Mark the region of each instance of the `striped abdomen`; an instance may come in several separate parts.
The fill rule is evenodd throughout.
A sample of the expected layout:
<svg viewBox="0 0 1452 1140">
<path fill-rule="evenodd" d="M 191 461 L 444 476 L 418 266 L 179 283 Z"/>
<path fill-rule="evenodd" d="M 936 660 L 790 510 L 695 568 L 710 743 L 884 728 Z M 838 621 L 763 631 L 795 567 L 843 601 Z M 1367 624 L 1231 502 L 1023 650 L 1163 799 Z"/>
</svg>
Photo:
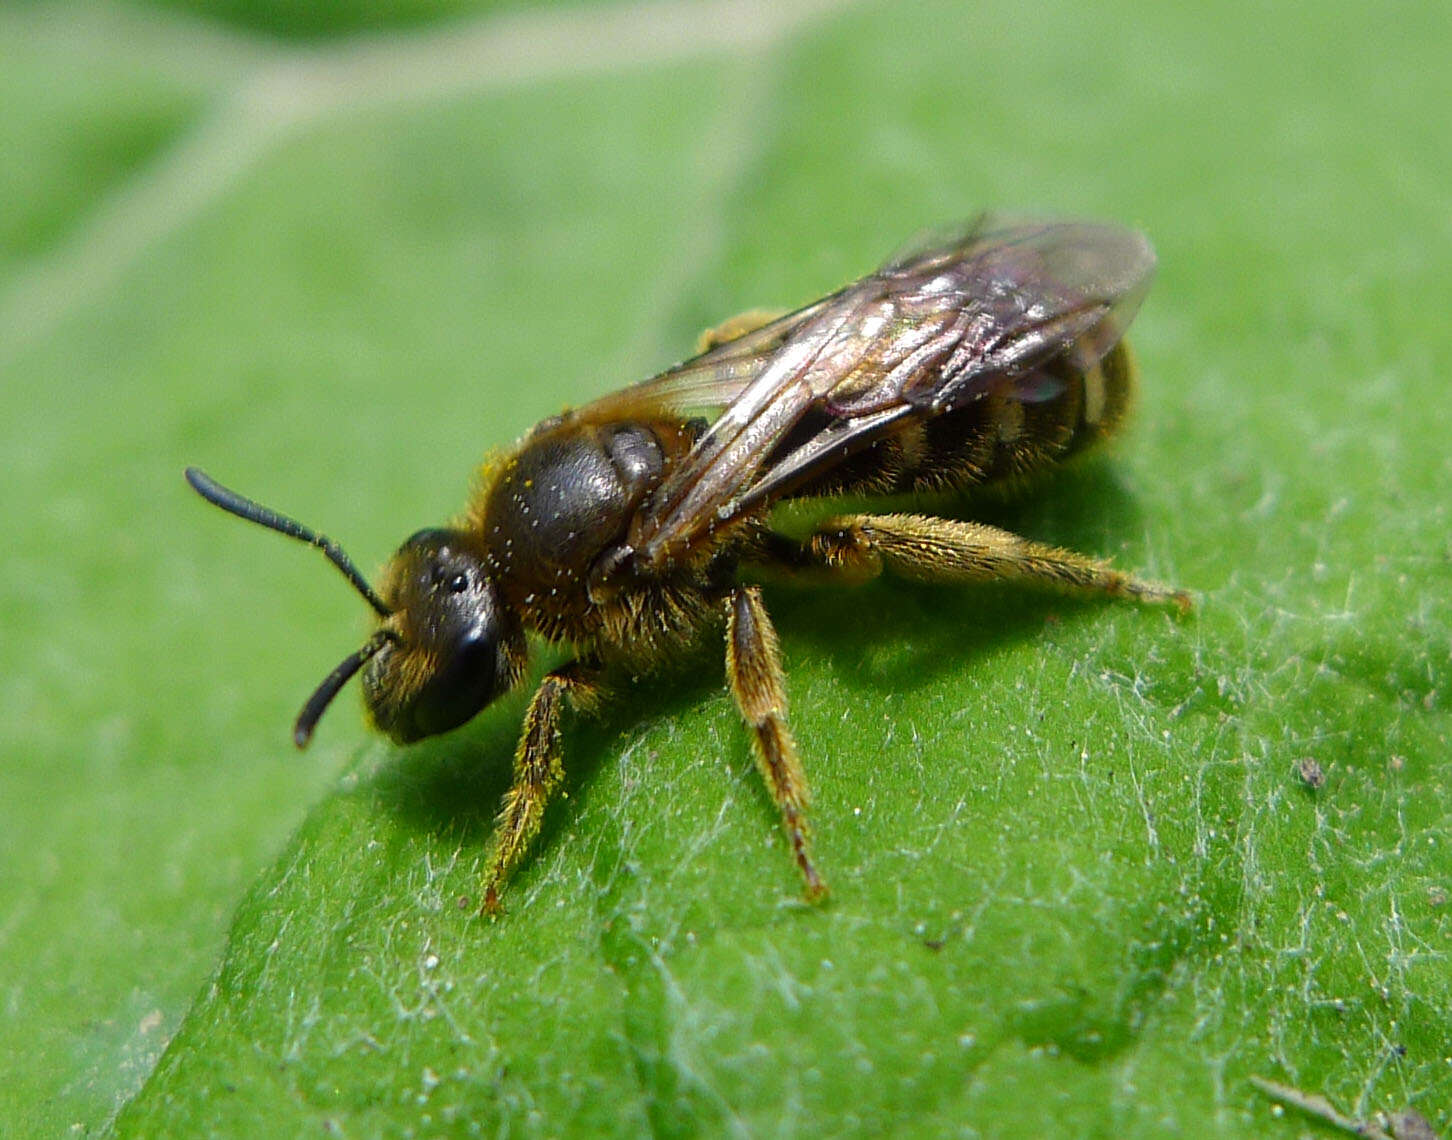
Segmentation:
<svg viewBox="0 0 1452 1140">
<path fill-rule="evenodd" d="M 1012 388 L 934 418 L 908 420 L 892 434 L 793 491 L 790 498 L 846 494 L 878 495 L 903 492 L 956 490 L 1035 474 L 1096 443 L 1115 431 L 1131 401 L 1136 370 L 1131 352 L 1122 340 L 1092 369 L 1082 373 L 1061 359 L 1025 381 L 1015 382 Z M 806 423 L 797 430 L 813 430 Z"/>
</svg>

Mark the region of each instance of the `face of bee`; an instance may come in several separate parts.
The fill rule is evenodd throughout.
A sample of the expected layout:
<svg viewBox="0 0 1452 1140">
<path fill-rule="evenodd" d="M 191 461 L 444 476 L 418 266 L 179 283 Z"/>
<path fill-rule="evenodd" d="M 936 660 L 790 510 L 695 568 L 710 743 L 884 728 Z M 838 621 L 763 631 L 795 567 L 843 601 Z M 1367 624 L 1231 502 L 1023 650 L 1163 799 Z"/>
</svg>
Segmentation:
<svg viewBox="0 0 1452 1140">
<path fill-rule="evenodd" d="M 382 595 L 391 611 L 380 628 L 391 636 L 365 666 L 362 681 L 369 716 L 377 727 L 397 741 L 405 743 L 448 731 L 466 722 L 517 681 L 523 665 L 524 643 L 518 621 L 502 607 L 497 588 L 482 560 L 461 532 L 432 528 L 416 533 L 399 548 L 387 569 Z"/>
</svg>

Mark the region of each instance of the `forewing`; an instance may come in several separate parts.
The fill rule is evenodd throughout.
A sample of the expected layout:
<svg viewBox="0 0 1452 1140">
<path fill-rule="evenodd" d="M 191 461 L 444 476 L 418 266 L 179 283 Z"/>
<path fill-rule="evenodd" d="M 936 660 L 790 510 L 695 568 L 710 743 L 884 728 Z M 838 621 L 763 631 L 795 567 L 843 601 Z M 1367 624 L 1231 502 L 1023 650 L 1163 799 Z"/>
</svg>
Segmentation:
<svg viewBox="0 0 1452 1140">
<path fill-rule="evenodd" d="M 1063 384 L 1041 370 L 1049 360 L 1064 357 L 1080 372 L 1088 371 L 1118 342 L 1141 304 L 1156 265 L 1153 251 L 1143 234 L 1116 226 L 1082 222 L 996 222 L 989 219 L 973 230 L 920 244 L 889 262 L 876 276 L 892 281 L 890 292 L 904 331 L 867 364 L 834 388 L 824 404 L 833 416 L 823 430 L 777 459 L 736 499 L 740 510 L 772 499 L 866 447 L 912 417 L 927 418 L 960 408 L 997 391 L 1029 404 L 1054 397 Z"/>
<path fill-rule="evenodd" d="M 611 393 L 577 409 L 577 416 L 598 422 L 665 415 L 715 417 L 734 402 L 787 342 L 797 338 L 802 327 L 833 298 L 827 298 L 803 309 L 793 312 L 647 379 Z"/>
<path fill-rule="evenodd" d="M 960 235 L 921 244 L 894 258 L 875 275 L 893 301 L 901 330 L 858 375 L 847 377 L 831 397 L 831 409 L 841 416 L 879 411 L 899 401 L 941 412 L 968 403 L 1028 373 L 1050 358 L 1066 354 L 1077 368 L 1088 370 L 1118 341 L 1142 301 L 1154 268 L 1154 253 L 1143 235 L 1121 227 L 1087 222 L 1011 222 L 988 217 Z"/>
<path fill-rule="evenodd" d="M 873 343 L 856 331 L 870 324 L 881 293 L 874 278 L 867 278 L 782 321 L 793 322 L 785 333 L 767 325 L 776 346 L 763 354 L 730 352 L 738 342 L 728 343 L 656 380 L 656 392 L 676 402 L 729 395 L 729 401 L 688 455 L 667 476 L 637 520 L 632 540 L 641 566 L 656 566 L 739 511 L 735 501 L 757 476 L 764 460 L 812 406 L 821 404 L 845 374 L 861 362 Z"/>
<path fill-rule="evenodd" d="M 1139 306 L 1155 261 L 1144 237 L 1119 227 L 1077 222 L 1010 223 L 984 218 L 969 228 L 921 243 L 872 274 L 824 300 L 581 411 L 623 416 L 628 407 L 723 409 L 689 455 L 666 479 L 638 520 L 633 543 L 643 565 L 656 565 L 718 526 L 874 442 L 906 419 L 932 417 L 1001 391 L 1031 401 L 1040 364 L 1066 354 L 1075 368 L 1088 369 L 1114 345 Z M 764 465 L 792 430 L 813 407 L 828 413 L 825 429 Z"/>
</svg>

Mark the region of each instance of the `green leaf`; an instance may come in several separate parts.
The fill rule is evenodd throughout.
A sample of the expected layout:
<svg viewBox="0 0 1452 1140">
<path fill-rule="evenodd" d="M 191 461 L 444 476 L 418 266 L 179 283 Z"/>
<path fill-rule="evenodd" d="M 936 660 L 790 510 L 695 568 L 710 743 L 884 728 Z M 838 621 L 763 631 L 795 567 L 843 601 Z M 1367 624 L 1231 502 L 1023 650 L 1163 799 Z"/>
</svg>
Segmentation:
<svg viewBox="0 0 1452 1140">
<path fill-rule="evenodd" d="M 1452 1126 L 1448 698 L 1452 653 L 1445 368 L 1451 346 L 1443 6 L 1303 11 L 1228 3 L 1197 10 L 1118 6 L 799 3 L 531 10 L 376 40 L 288 48 L 156 9 L 40 5 L 0 13 L 5 188 L 0 250 L 4 559 L 0 799 L 1 1131 L 121 1134 L 802 1134 L 1299 1135 L 1248 1082 L 1256 1074 L 1322 1094 L 1351 1116 L 1415 1107 L 1442 1132 Z M 799 304 L 867 270 L 917 229 L 992 206 L 1118 219 L 1145 228 L 1160 250 L 1161 274 L 1133 333 L 1145 379 L 1140 412 L 1121 444 L 1022 502 L 982 506 L 989 520 L 1195 589 L 1192 618 L 1003 589 L 935 590 L 884 581 L 852 592 L 770 589 L 831 901 L 807 908 L 711 648 L 565 736 L 568 783 L 495 923 L 476 918 L 480 870 L 527 693 L 502 701 L 461 732 L 402 751 L 371 739 L 343 701 L 301 759 L 287 742 L 291 714 L 325 672 L 361 640 L 367 611 L 316 555 L 210 511 L 181 482 L 189 462 L 340 539 L 364 566 L 463 505 L 475 464 L 540 418 L 683 356 L 697 330 L 743 308 Z"/>
</svg>

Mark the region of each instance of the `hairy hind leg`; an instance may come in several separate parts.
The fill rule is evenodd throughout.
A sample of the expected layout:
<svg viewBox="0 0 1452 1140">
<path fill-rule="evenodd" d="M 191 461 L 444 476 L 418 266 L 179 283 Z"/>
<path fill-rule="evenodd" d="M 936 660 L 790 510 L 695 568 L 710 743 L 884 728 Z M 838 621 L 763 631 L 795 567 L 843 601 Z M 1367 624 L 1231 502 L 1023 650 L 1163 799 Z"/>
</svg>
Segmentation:
<svg viewBox="0 0 1452 1140">
<path fill-rule="evenodd" d="M 1152 603 L 1169 603 L 1186 613 L 1192 604 L 1188 592 L 1138 578 L 1110 567 L 1106 562 L 1036 542 L 985 524 L 909 514 L 839 516 L 822 521 L 787 566 L 796 570 L 827 570 L 847 580 L 867 580 L 886 570 L 910 579 L 947 583 L 990 580 L 1032 580 L 1075 590 Z"/>
</svg>

